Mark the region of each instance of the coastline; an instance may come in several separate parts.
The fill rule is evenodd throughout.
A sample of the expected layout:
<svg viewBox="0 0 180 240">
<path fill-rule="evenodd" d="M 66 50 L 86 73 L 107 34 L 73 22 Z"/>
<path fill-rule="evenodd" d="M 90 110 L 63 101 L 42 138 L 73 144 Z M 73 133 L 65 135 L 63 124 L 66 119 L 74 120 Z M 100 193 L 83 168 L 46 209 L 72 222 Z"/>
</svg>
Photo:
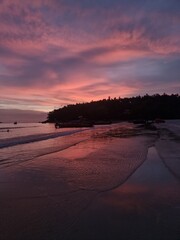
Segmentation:
<svg viewBox="0 0 180 240">
<path fill-rule="evenodd" d="M 1 170 L 0 185 L 0 206 L 2 210 L 0 224 L 0 236 L 2 240 L 41 239 L 111 239 L 111 233 L 119 229 L 118 219 L 122 217 L 121 212 L 116 204 L 106 205 L 103 201 L 108 198 L 111 202 L 122 200 L 122 189 L 146 163 L 148 149 L 152 148 L 157 138 L 157 132 L 142 130 L 141 135 L 139 129 L 135 135 L 132 125 L 126 129 L 114 125 L 105 135 L 103 129 L 94 134 L 89 138 L 68 148 L 61 151 L 34 158 L 33 160 L 21 162 L 20 163 Z M 97 222 L 96 217 L 102 223 L 98 230 L 93 224 Z M 132 214 L 134 210 L 131 207 L 135 204 L 132 202 L 128 204 Z M 145 195 L 141 194 L 139 198 L 143 199 Z M 110 211 L 112 217 L 107 219 Z M 92 228 L 93 236 L 89 232 L 92 226 Z M 159 202 L 160 206 L 164 206 L 164 203 Z M 122 132 L 124 137 L 118 137 Z M 117 237 L 122 234 L 117 232 Z M 108 234 L 102 233 L 103 228 L 106 233 Z M 141 230 L 146 228 L 145 224 Z M 137 218 L 134 216 L 135 223 Z M 152 208 L 153 211 L 157 210 Z M 128 228 L 128 222 L 126 222 Z"/>
</svg>

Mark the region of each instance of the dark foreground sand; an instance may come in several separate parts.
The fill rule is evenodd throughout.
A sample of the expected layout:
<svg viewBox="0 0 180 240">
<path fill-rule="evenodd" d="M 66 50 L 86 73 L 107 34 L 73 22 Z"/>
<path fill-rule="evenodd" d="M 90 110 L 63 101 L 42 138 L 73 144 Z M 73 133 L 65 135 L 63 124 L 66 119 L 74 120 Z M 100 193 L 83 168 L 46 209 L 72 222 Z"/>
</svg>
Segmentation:
<svg viewBox="0 0 180 240">
<path fill-rule="evenodd" d="M 142 165 L 126 182 L 116 189 L 100 194 L 97 198 L 84 214 L 74 227 L 72 231 L 67 239 L 98 239 L 116 239 L 121 239 L 126 240 L 137 239 L 170 240 L 174 239 L 178 240 L 180 236 L 179 226 L 180 222 L 180 200 L 179 183 L 163 164 L 157 153 L 155 147 L 150 147 L 147 159 Z"/>
<path fill-rule="evenodd" d="M 173 147 L 173 157 L 171 161 L 164 157 L 172 155 L 171 149 L 161 137 L 161 132 L 148 132 L 130 127 L 128 131 L 121 128 L 104 134 L 96 134 L 86 140 L 59 152 L 49 154 L 0 169 L 0 240 L 25 240 L 86 239 L 116 239 L 129 240 L 133 239 L 152 240 L 179 240 L 180 212 L 180 183 L 177 175 L 179 163 L 179 149 L 172 143 L 180 144 L 174 139 L 167 137 Z M 163 149 L 163 144 L 166 144 L 166 155 Z"/>
</svg>

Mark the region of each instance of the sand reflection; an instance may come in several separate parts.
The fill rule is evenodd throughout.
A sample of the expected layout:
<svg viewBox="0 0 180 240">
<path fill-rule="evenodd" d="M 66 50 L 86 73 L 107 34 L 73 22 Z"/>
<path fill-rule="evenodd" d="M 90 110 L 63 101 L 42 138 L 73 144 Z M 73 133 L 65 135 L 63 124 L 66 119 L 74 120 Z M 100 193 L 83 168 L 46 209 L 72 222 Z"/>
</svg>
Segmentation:
<svg viewBox="0 0 180 240">
<path fill-rule="evenodd" d="M 70 239 L 83 239 L 88 232 L 90 235 L 89 239 L 101 239 L 124 239 L 128 240 L 137 239 L 157 239 L 155 240 L 164 239 L 171 239 L 177 240 L 179 235 L 178 231 L 180 194 L 179 191 L 180 184 L 177 180 L 168 170 L 164 165 L 162 161 L 157 154 L 156 149 L 153 147 L 149 149 L 147 161 L 122 185 L 114 190 L 102 194 L 91 207 L 74 229 Z M 81 229 L 79 234 L 76 234 L 79 228 Z"/>
</svg>

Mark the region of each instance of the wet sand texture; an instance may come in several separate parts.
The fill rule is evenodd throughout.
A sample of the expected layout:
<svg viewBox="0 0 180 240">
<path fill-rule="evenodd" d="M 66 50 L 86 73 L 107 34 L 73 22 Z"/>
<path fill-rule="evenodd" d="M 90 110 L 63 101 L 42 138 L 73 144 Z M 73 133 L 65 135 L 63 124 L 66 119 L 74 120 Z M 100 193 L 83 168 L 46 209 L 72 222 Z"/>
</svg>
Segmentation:
<svg viewBox="0 0 180 240">
<path fill-rule="evenodd" d="M 102 194 L 93 203 L 75 226 L 67 239 L 75 240 L 76 239 L 98 240 L 102 239 L 107 240 L 111 239 L 116 240 L 120 239 L 125 240 L 133 240 L 138 239 L 142 240 L 146 239 L 151 240 L 178 240 L 180 236 L 179 226 L 180 222 L 180 211 L 179 207 L 180 201 L 179 183 L 164 165 L 157 153 L 155 148 L 153 147 L 149 149 L 148 158 L 130 178 L 121 186 L 111 191 Z"/>
<path fill-rule="evenodd" d="M 134 239 L 151 240 L 179 240 L 180 211 L 180 185 L 178 177 L 179 142 L 169 137 L 167 133 L 162 134 L 162 130 L 159 131 L 159 137 L 157 141 L 157 133 L 147 132 L 140 134 L 136 129 L 136 136 L 133 137 L 131 126 L 127 134 L 123 134 L 123 138 L 107 134 L 103 135 L 104 129 L 95 130 L 75 134 L 70 137 L 64 137 L 48 140 L 43 142 L 11 147 L 13 154 L 8 153 L 9 149 L 1 149 L 0 186 L 0 240 L 25 240 L 85 239 L 98 240 L 115 239 L 130 240 Z M 116 133 L 124 132 L 116 129 Z M 148 148 L 149 153 L 147 158 Z"/>
<path fill-rule="evenodd" d="M 72 226 L 100 192 L 106 191 L 114 188 L 125 181 L 143 162 L 146 158 L 148 147 L 152 140 L 143 136 L 138 138 L 130 138 L 124 139 L 110 138 L 106 139 L 96 138 L 82 142 L 76 145 L 57 153 L 50 154 L 11 166 L 2 170 L 0 180 L 1 184 L 0 193 L 1 218 L 0 219 L 0 240 L 43 239 L 63 239 L 71 230 Z"/>
</svg>

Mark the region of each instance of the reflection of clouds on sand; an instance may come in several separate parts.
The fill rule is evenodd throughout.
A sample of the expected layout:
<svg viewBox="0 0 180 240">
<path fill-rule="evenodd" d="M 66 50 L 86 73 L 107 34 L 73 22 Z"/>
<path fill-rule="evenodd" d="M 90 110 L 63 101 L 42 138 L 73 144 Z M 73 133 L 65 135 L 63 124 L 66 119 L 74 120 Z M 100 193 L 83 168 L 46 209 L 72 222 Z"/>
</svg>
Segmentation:
<svg viewBox="0 0 180 240">
<path fill-rule="evenodd" d="M 27 162 L 21 163 L 18 173 L 15 173 L 17 178 L 23 179 L 31 182 L 31 180 L 36 181 L 37 177 L 37 183 L 40 183 L 39 179 L 43 180 L 42 184 L 46 183 L 59 183 L 63 186 L 69 183 L 72 188 L 79 189 L 99 191 L 110 189 L 120 184 L 145 160 L 149 143 L 149 138 L 138 138 L 126 139 L 97 139 L 97 138 L 85 141 L 77 144 L 59 152 L 43 156 Z M 54 191 L 50 187 L 49 192 Z"/>
<path fill-rule="evenodd" d="M 85 239 L 94 239 L 125 239 L 129 240 L 134 239 L 153 239 L 157 240 L 162 239 L 171 239 L 175 240 L 178 239 L 179 209 L 180 195 L 179 190 L 180 184 L 168 170 L 159 157 L 154 147 L 149 149 L 149 150 L 147 159 L 125 183 L 112 191 L 109 191 L 101 194 L 99 198 L 92 204 L 88 210 L 80 220 L 73 228 L 72 233 L 68 239 L 74 240 L 75 239 L 84 239 L 87 233 L 91 236 Z"/>
<path fill-rule="evenodd" d="M 143 209 L 147 209 L 149 205 L 150 209 L 153 205 L 158 206 L 164 203 L 170 205 L 174 205 L 174 207 L 178 204 L 180 199 L 180 195 L 178 191 L 179 187 L 179 183 L 163 164 L 157 153 L 154 147 L 149 149 L 148 157 L 145 163 L 135 172 L 131 178 L 120 187 L 112 193 L 115 195 L 114 198 L 111 198 L 113 202 L 109 202 L 110 205 L 114 206 L 116 203 L 125 209 L 123 210 L 128 209 L 133 207 L 131 206 L 140 205 Z"/>
<path fill-rule="evenodd" d="M 139 138 L 139 142 L 135 139 L 121 139 L 101 140 L 95 139 L 91 141 L 81 143 L 73 147 L 67 151 L 59 152 L 58 156 L 60 160 L 63 157 L 63 165 L 65 170 L 65 174 L 72 183 L 74 185 L 87 190 L 91 190 L 102 191 L 113 188 L 124 181 L 146 158 L 147 150 L 149 142 L 147 138 Z"/>
<path fill-rule="evenodd" d="M 51 239 L 62 238 L 71 228 L 73 223 L 77 220 L 99 192 L 108 190 L 113 188 L 125 181 L 146 158 L 147 152 L 151 139 L 146 137 L 138 137 L 123 139 L 113 138 L 107 139 L 97 138 L 90 138 L 90 133 L 87 132 L 89 139 L 59 152 L 49 154 L 26 161 L 22 161 L 17 164 L 1 169 L 0 182 L 1 182 L 0 195 L 1 219 L 3 219 L 0 225 L 0 233 L 1 239 L 6 240 L 14 236 L 18 239 L 36 240 L 37 239 Z M 75 139 L 85 138 L 86 132 L 73 135 Z M 104 131 L 102 129 L 96 131 Z M 71 134 L 70 138 L 74 138 Z"/>
<path fill-rule="evenodd" d="M 0 169 L 0 206 L 1 210 L 0 227 L 0 239 L 5 240 L 13 239 L 40 240 L 61 239 L 72 231 L 71 240 L 76 239 L 99 239 L 98 236 L 102 239 L 117 239 L 116 233 L 125 233 L 132 234 L 130 239 L 134 239 L 133 234 L 139 238 L 136 239 L 143 239 L 138 234 L 146 230 L 150 232 L 151 228 L 156 224 L 156 220 L 166 227 L 168 226 L 167 231 L 172 227 L 172 222 L 176 231 L 176 224 L 172 217 L 173 211 L 177 211 L 179 195 L 177 188 L 178 183 L 172 174 L 166 169 L 156 153 L 155 148 L 151 148 L 148 156 L 151 158 L 144 162 L 146 158 L 149 146 L 151 146 L 157 136 L 153 135 L 121 138 L 113 137 L 97 137 L 106 131 L 118 127 L 118 124 L 109 126 L 96 128 L 62 137 L 34 143 L 14 146 L 9 148 L 9 158 L 12 162 L 14 158 L 19 161 L 14 164 Z M 80 228 L 79 233 L 75 231 L 73 225 Z M 45 155 L 37 157 L 42 151 Z M 120 185 L 120 187 L 112 191 L 107 191 L 115 188 Z M 95 205 L 90 205 L 96 198 Z M 62 146 L 66 146 L 66 149 L 62 150 Z M 160 230 L 165 230 L 161 225 Z M 2 148 L 1 153 L 5 153 Z M 60 151 L 54 152 L 59 149 Z"/>
</svg>

